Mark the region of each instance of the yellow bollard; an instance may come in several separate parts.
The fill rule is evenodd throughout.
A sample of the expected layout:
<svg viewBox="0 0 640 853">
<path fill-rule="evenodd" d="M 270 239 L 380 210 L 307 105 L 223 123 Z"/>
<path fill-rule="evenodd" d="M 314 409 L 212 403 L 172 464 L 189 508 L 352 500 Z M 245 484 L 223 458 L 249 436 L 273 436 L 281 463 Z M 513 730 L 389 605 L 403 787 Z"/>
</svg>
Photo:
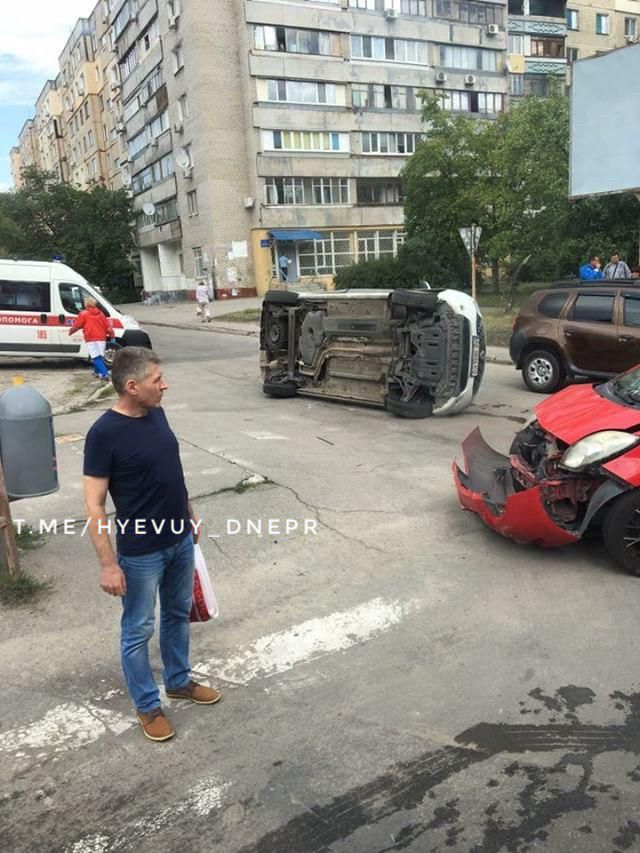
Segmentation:
<svg viewBox="0 0 640 853">
<path fill-rule="evenodd" d="M 12 384 L 15 386 L 24 384 L 24 377 L 21 375 L 13 375 L 12 380 Z"/>
</svg>

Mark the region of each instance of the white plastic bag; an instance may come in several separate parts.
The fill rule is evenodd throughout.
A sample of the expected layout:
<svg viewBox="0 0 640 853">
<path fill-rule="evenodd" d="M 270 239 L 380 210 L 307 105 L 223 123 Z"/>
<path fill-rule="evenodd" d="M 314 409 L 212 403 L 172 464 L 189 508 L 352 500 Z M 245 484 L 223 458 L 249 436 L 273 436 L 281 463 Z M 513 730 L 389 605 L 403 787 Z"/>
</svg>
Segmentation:
<svg viewBox="0 0 640 853">
<path fill-rule="evenodd" d="M 205 622 L 218 617 L 219 613 L 218 605 L 210 576 L 200 545 L 194 544 L 194 557 L 195 565 L 193 599 L 190 617 L 190 622 Z"/>
</svg>

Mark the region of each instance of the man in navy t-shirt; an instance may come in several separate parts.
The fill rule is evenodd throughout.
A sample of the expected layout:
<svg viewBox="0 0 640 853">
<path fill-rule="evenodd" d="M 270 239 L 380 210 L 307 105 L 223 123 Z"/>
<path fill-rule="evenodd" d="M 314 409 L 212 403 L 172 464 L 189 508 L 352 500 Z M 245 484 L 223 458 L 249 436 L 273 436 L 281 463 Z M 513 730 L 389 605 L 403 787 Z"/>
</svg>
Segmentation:
<svg viewBox="0 0 640 853">
<path fill-rule="evenodd" d="M 193 544 L 200 530 L 189 503 L 177 440 L 160 405 L 166 386 L 157 356 L 148 349 L 129 346 L 117 352 L 113 362 L 112 379 L 119 401 L 98 419 L 86 436 L 84 464 L 85 501 L 90 535 L 101 565 L 100 585 L 106 593 L 122 597 L 121 658 L 126 682 L 145 735 L 156 742 L 170 739 L 175 731 L 161 709 L 159 692 L 149 664 L 148 643 L 154 631 L 156 596 L 160 597 L 160 646 L 163 663 L 163 676 L 167 697 L 188 699 L 198 704 L 213 704 L 220 699 L 220 692 L 190 680 L 189 640 L 194 568 Z M 108 492 L 117 510 L 115 520 L 117 557 L 111 542 L 105 507 Z"/>
</svg>

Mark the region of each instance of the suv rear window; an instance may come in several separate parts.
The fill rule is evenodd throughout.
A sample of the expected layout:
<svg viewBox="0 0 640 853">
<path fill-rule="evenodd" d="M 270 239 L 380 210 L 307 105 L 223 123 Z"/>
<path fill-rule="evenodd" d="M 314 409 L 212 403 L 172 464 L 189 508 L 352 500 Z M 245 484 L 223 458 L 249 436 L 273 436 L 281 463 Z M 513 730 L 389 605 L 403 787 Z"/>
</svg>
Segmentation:
<svg viewBox="0 0 640 853">
<path fill-rule="evenodd" d="M 538 311 L 545 316 L 551 318 L 558 318 L 566 301 L 567 295 L 567 291 L 561 291 L 559 292 L 554 292 L 546 295 L 539 304 Z"/>
<path fill-rule="evenodd" d="M 611 322 L 613 313 L 615 296 L 603 294 L 578 294 L 571 313 L 571 319 L 576 321 L 591 322 Z"/>
</svg>

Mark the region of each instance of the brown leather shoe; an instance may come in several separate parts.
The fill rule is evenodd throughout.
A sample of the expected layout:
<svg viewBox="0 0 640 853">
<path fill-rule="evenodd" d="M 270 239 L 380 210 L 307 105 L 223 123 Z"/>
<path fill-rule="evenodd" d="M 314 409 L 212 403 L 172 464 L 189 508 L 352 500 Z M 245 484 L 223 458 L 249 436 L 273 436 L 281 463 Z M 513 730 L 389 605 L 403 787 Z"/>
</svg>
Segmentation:
<svg viewBox="0 0 640 853">
<path fill-rule="evenodd" d="M 165 741 L 173 737 L 175 732 L 171 724 L 163 712 L 161 708 L 157 708 L 147 713 L 137 712 L 137 716 L 139 720 L 145 736 L 152 741 Z"/>
<path fill-rule="evenodd" d="M 186 699 L 197 704 L 214 704 L 220 700 L 221 696 L 220 692 L 216 689 L 199 684 L 194 681 L 190 681 L 189 684 L 182 688 L 172 689 L 167 689 L 166 692 L 167 697 L 175 699 Z"/>
</svg>

